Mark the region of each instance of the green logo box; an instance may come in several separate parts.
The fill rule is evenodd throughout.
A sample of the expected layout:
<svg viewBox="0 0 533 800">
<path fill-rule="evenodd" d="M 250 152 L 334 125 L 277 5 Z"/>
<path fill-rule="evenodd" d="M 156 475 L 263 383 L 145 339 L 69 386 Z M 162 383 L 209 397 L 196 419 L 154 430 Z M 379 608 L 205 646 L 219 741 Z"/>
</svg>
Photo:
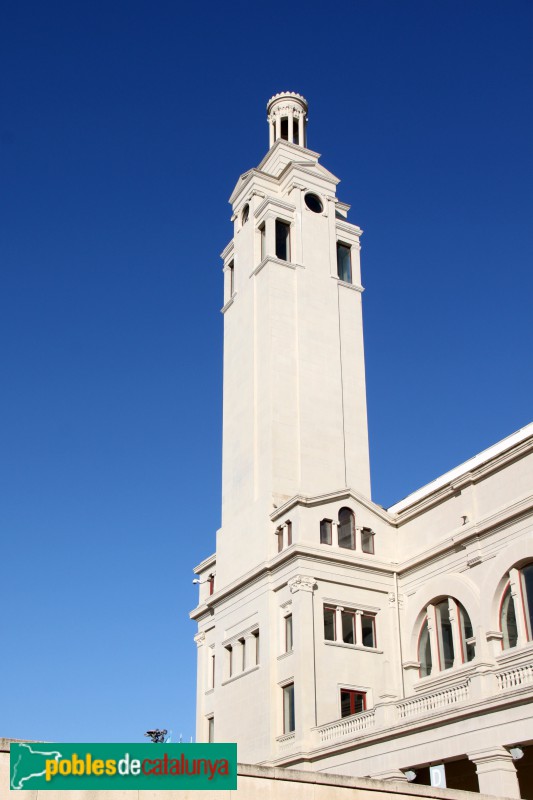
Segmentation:
<svg viewBox="0 0 533 800">
<path fill-rule="evenodd" d="M 10 788 L 14 790 L 170 790 L 235 790 L 237 786 L 237 747 L 236 743 L 210 744 L 157 744 L 151 743 L 111 744 L 29 743 L 10 743 Z"/>
</svg>

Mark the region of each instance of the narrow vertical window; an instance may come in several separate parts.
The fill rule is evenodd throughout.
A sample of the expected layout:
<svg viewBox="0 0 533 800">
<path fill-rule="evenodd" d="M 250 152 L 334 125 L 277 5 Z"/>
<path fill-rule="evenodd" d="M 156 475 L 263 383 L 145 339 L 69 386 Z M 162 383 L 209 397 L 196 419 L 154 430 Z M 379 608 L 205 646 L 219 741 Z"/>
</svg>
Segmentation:
<svg viewBox="0 0 533 800">
<path fill-rule="evenodd" d="M 260 251 L 261 255 L 261 261 L 263 261 L 266 256 L 266 228 L 264 223 L 259 227 L 260 235 L 260 243 L 261 247 Z"/>
<path fill-rule="evenodd" d="M 293 649 L 293 618 L 291 613 L 285 617 L 285 652 L 291 652 Z"/>
<path fill-rule="evenodd" d="M 229 294 L 230 298 L 233 297 L 234 293 L 234 261 L 231 261 L 229 265 L 228 264 L 229 278 Z"/>
<path fill-rule="evenodd" d="M 238 640 L 241 646 L 241 669 L 243 672 L 246 668 L 246 641 L 244 637 Z"/>
<path fill-rule="evenodd" d="M 341 716 L 344 717 L 359 713 L 366 709 L 366 694 L 363 692 L 359 692 L 351 690 L 341 689 L 340 695 L 341 707 Z"/>
<path fill-rule="evenodd" d="M 452 628 L 449 612 L 449 601 L 445 600 L 435 605 L 435 610 L 439 649 L 440 669 L 448 669 L 453 667 L 455 655 L 454 650 Z"/>
<path fill-rule="evenodd" d="M 290 261 L 290 225 L 277 219 L 275 225 L 276 247 L 276 257 L 281 260 Z"/>
<path fill-rule="evenodd" d="M 214 592 L 215 580 L 215 575 L 211 573 L 208 577 L 209 596 L 210 594 L 211 596 Z"/>
<path fill-rule="evenodd" d="M 325 519 L 320 522 L 320 543 L 330 545 L 332 544 L 332 520 Z"/>
<path fill-rule="evenodd" d="M 361 533 L 361 544 L 362 552 L 370 554 L 374 554 L 374 534 L 372 530 L 364 527 Z"/>
<path fill-rule="evenodd" d="M 210 688 L 214 688 L 215 686 L 215 655 L 214 652 L 211 656 L 210 661 L 210 669 L 209 684 Z"/>
<path fill-rule="evenodd" d="M 226 647 L 227 655 L 227 671 L 228 677 L 232 677 L 233 673 L 234 664 L 233 663 L 233 649 L 231 645 Z"/>
<path fill-rule="evenodd" d="M 339 242 L 337 244 L 337 271 L 339 279 L 350 284 L 352 282 L 351 267 L 351 248 Z"/>
<path fill-rule="evenodd" d="M 340 509 L 338 519 L 338 546 L 344 548 L 351 549 L 355 549 L 355 518 L 353 512 L 348 508 L 344 507 Z"/>
<path fill-rule="evenodd" d="M 362 646 L 376 648 L 375 620 L 375 617 L 371 615 L 367 615 L 363 614 L 361 617 L 362 637 Z"/>
<path fill-rule="evenodd" d="M 355 627 L 355 616 L 354 612 L 342 610 L 341 614 L 342 626 L 342 642 L 349 644 L 356 644 Z"/>
<path fill-rule="evenodd" d="M 533 640 L 533 564 L 529 564 L 520 570 L 520 579 L 524 612 L 528 641 Z"/>
<path fill-rule="evenodd" d="M 500 624 L 503 635 L 503 648 L 506 649 L 516 647 L 518 642 L 518 631 L 516 617 L 515 608 L 510 585 L 508 585 L 502 600 L 500 615 Z"/>
<path fill-rule="evenodd" d="M 432 660 L 428 622 L 427 617 L 426 617 L 423 624 L 419 639 L 418 648 L 418 660 L 420 663 L 420 677 L 425 677 L 431 674 L 432 670 Z"/>
<path fill-rule="evenodd" d="M 286 734 L 295 730 L 295 719 L 294 696 L 294 684 L 292 683 L 283 687 L 283 733 Z"/>
<path fill-rule="evenodd" d="M 287 520 L 286 524 L 287 532 L 287 546 L 291 546 L 292 544 L 292 522 Z"/>
<path fill-rule="evenodd" d="M 280 132 L 281 138 L 286 141 L 288 141 L 288 117 L 282 117 L 281 119 Z"/>
<path fill-rule="evenodd" d="M 248 220 L 249 216 L 249 206 L 250 205 L 246 204 L 245 205 L 242 212 L 241 222 L 242 226 L 244 226 Z"/>
<path fill-rule="evenodd" d="M 255 640 L 255 664 L 259 666 L 260 660 L 260 638 L 259 631 L 258 629 L 254 631 L 253 630 L 252 634 Z"/>
<path fill-rule="evenodd" d="M 278 553 L 282 551 L 283 549 L 283 528 L 281 527 L 276 530 L 277 542 L 277 549 Z"/>
<path fill-rule="evenodd" d="M 325 640 L 330 641 L 335 641 L 336 637 L 336 612 L 335 608 L 327 607 L 327 605 L 324 609 L 324 636 Z"/>
<path fill-rule="evenodd" d="M 214 716 L 212 716 L 208 718 L 208 741 L 209 743 L 213 743 L 215 741 L 214 736 Z"/>
</svg>

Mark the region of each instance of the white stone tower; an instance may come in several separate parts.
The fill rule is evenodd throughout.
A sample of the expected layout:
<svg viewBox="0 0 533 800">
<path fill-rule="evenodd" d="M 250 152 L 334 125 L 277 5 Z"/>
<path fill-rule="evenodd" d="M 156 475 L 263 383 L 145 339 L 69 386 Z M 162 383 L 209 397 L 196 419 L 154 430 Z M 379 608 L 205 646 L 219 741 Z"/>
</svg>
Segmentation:
<svg viewBox="0 0 533 800">
<path fill-rule="evenodd" d="M 235 236 L 222 254 L 225 274 L 224 321 L 224 385 L 222 533 L 217 548 L 217 582 L 219 587 L 268 559 L 273 547 L 271 513 L 295 495 L 316 496 L 350 487 L 368 497 L 370 492 L 359 254 L 360 229 L 346 220 L 348 207 L 336 198 L 338 179 L 319 164 L 319 154 L 305 148 L 307 101 L 296 93 L 282 93 L 272 97 L 267 106 L 271 148 L 259 166 L 241 176 L 231 196 Z"/>
</svg>

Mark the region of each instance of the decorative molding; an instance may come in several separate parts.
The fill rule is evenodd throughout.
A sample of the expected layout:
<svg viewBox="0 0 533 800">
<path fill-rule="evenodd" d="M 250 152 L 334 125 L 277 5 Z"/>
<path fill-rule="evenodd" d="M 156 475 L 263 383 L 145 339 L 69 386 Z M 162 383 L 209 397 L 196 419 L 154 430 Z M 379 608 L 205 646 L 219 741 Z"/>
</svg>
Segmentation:
<svg viewBox="0 0 533 800">
<path fill-rule="evenodd" d="M 299 591 L 313 592 L 317 587 L 317 583 L 315 579 L 311 577 L 307 576 L 298 575 L 288 580 L 288 585 L 291 593 L 295 593 Z"/>
<path fill-rule="evenodd" d="M 195 641 L 198 647 L 202 646 L 205 642 L 206 637 L 204 632 L 203 631 L 198 633 L 194 636 L 194 641 Z"/>
</svg>

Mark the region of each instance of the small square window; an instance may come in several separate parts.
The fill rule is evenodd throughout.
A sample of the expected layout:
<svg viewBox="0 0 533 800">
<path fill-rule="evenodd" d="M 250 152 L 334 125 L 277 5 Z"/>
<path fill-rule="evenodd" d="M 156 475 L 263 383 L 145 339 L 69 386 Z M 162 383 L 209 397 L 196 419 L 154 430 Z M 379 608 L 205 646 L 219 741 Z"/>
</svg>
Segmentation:
<svg viewBox="0 0 533 800">
<path fill-rule="evenodd" d="M 351 690 L 341 689 L 340 695 L 341 705 L 341 717 L 346 717 L 364 711 L 366 708 L 366 693 Z"/>
</svg>

